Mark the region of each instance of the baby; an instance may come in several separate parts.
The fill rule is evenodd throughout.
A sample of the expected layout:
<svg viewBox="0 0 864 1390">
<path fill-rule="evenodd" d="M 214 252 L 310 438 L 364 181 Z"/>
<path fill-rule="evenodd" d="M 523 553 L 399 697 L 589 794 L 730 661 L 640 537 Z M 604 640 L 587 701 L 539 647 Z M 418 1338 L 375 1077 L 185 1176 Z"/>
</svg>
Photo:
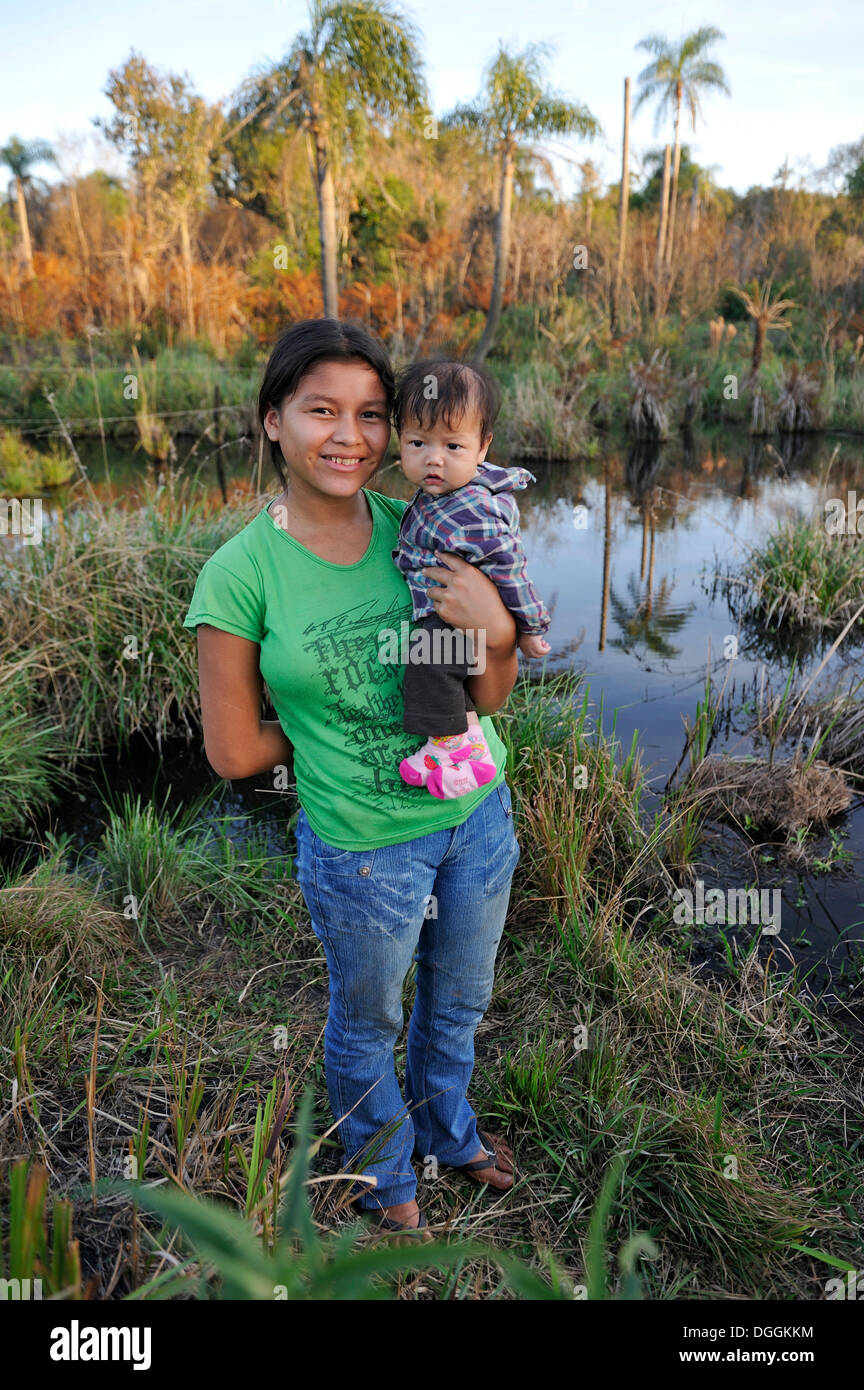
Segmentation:
<svg viewBox="0 0 864 1390">
<path fill-rule="evenodd" d="M 393 561 L 405 575 L 412 593 L 414 626 L 412 649 L 419 630 L 425 628 L 429 660 L 407 664 L 403 683 L 405 731 L 426 735 L 422 748 L 399 764 L 402 779 L 442 799 L 459 797 L 492 780 L 497 771 L 465 684 L 472 663 L 455 659 L 461 636 L 438 616 L 430 595 L 436 584 L 422 575 L 422 567 L 437 564 L 435 551 L 454 552 L 480 567 L 495 583 L 519 630 L 518 644 L 524 655 L 537 659 L 552 650 L 544 635 L 552 620 L 528 577 L 513 490 L 523 488 L 535 477 L 525 469 L 507 469 L 485 462 L 499 405 L 496 389 L 484 372 L 454 361 L 427 360 L 407 367 L 398 384 L 393 410 L 404 475 L 419 487 L 403 515 Z"/>
</svg>

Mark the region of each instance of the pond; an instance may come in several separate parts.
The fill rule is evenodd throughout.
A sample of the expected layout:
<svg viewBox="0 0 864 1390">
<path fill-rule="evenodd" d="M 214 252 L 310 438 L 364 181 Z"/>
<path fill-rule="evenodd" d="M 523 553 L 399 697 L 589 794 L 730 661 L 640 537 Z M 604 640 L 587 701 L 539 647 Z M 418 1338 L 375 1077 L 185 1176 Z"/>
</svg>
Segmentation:
<svg viewBox="0 0 864 1390">
<path fill-rule="evenodd" d="M 625 437 L 603 436 L 597 456 L 576 464 L 522 462 L 538 480 L 518 496 L 531 575 L 553 615 L 547 670 L 571 665 L 585 674 L 595 712 L 628 750 L 635 731 L 656 803 L 685 746 L 683 716 L 694 717 L 709 671 L 733 712 L 746 706 L 767 676 L 781 690 L 791 658 L 739 632 L 716 576 L 728 566 L 737 564 L 790 513 L 812 514 L 826 496 L 864 495 L 864 439 L 838 436 L 765 441 L 723 431 L 685 439 L 679 436 L 658 447 L 632 447 Z M 779 889 L 782 895 L 782 927 L 776 949 L 819 981 L 860 978 L 864 932 L 864 797 L 859 789 L 824 846 L 841 845 L 851 857 L 825 873 L 792 871 L 765 845 L 755 846 L 737 831 L 715 826 L 698 852 L 697 873 L 706 884 Z M 248 782 L 227 787 L 212 774 L 199 749 L 172 746 L 164 762 L 141 750 L 83 780 L 68 806 L 51 823 L 85 853 L 101 832 L 105 793 L 116 802 L 124 789 L 161 799 L 170 786 L 169 805 L 203 794 L 209 816 L 226 816 L 237 834 L 244 834 L 244 815 L 262 823 L 274 853 L 284 852 L 286 811 L 295 805 Z M 141 455 L 110 447 L 111 492 L 131 500 L 142 469 Z M 240 442 L 222 452 L 226 479 L 255 479 L 257 461 Z M 724 725 L 713 751 L 727 750 L 740 757 L 755 748 L 741 733 L 748 720 L 731 718 Z M 824 674 L 830 685 L 853 676 L 860 665 L 860 650 L 842 645 Z M 392 496 L 409 498 L 413 491 L 395 464 L 383 468 L 372 485 Z M 105 488 L 101 446 L 97 443 L 81 455 L 97 490 Z M 801 672 L 815 669 L 825 650 L 798 650 Z M 724 949 L 708 927 L 702 949 L 706 962 Z M 201 473 L 201 486 L 214 487 L 217 482 L 212 459 Z M 45 501 L 46 516 L 64 502 L 62 490 Z"/>
</svg>

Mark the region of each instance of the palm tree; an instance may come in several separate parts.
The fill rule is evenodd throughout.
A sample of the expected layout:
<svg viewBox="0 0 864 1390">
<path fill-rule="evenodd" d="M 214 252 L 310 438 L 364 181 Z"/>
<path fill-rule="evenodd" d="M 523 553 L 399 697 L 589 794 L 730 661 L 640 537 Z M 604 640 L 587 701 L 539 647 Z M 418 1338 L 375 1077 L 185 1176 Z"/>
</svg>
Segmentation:
<svg viewBox="0 0 864 1390">
<path fill-rule="evenodd" d="M 771 299 L 772 280 L 763 285 L 756 282 L 752 293 L 733 288 L 731 292 L 741 299 L 754 325 L 753 349 L 750 376 L 755 380 L 761 361 L 767 331 L 784 331 L 790 328 L 789 322 L 783 317 L 785 310 L 797 306 L 795 301 L 788 299 Z"/>
<path fill-rule="evenodd" d="M 474 355 L 476 364 L 482 363 L 492 347 L 500 319 L 510 243 L 512 195 L 517 151 L 532 161 L 541 158 L 535 149 L 520 150 L 521 143 L 541 136 L 577 133 L 589 139 L 600 133 L 600 124 L 584 105 L 568 102 L 544 86 L 543 60 L 551 51 L 549 44 L 529 44 L 522 52 L 512 53 L 499 43 L 499 52 L 486 68 L 484 92 L 476 102 L 455 107 L 442 122 L 447 128 L 479 134 L 496 157 L 499 167 L 499 187 L 496 223 L 495 259 L 491 300 L 483 335 Z"/>
<path fill-rule="evenodd" d="M 261 88 L 271 92 L 263 125 L 271 129 L 282 114 L 287 125 L 305 134 L 318 205 L 324 315 L 338 316 L 336 201 L 334 174 L 348 149 L 362 152 L 371 117 L 391 122 L 421 117 L 429 103 L 416 31 L 411 21 L 385 0 L 310 0 L 308 31 L 297 36 L 286 58 L 259 78 Z"/>
<path fill-rule="evenodd" d="M 670 266 L 673 247 L 681 149 L 680 134 L 681 106 L 686 102 L 695 132 L 697 115 L 701 113 L 700 100 L 704 91 L 719 90 L 731 95 L 723 70 L 718 64 L 705 58 L 704 51 L 710 44 L 726 36 L 715 26 L 705 26 L 691 33 L 676 45 L 664 36 L 655 34 L 647 36 L 635 46 L 653 54 L 653 60 L 639 75 L 640 91 L 634 106 L 634 113 L 648 100 L 660 97 L 655 117 L 655 132 L 659 127 L 660 120 L 670 108 L 674 109 L 674 155 L 670 207 L 665 260 Z"/>
<path fill-rule="evenodd" d="M 42 162 L 54 161 L 53 151 L 47 143 L 42 141 L 22 142 L 17 136 L 13 136 L 6 145 L 0 148 L 0 158 L 12 172 L 15 191 L 17 217 L 21 239 L 23 255 L 29 278 L 34 276 L 33 256 L 25 196 L 25 186 L 30 182 L 32 165 Z"/>
</svg>

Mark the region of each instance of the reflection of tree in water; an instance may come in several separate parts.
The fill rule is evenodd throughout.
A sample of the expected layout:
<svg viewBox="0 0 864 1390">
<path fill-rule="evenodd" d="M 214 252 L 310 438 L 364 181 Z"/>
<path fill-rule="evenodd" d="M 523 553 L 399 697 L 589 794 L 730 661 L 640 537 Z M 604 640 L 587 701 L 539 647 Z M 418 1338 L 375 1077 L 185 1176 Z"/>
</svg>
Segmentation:
<svg viewBox="0 0 864 1390">
<path fill-rule="evenodd" d="M 762 465 L 765 452 L 765 440 L 755 436 L 750 439 L 748 450 L 744 458 L 739 494 L 743 498 L 750 500 L 756 495 L 755 483 L 759 475 Z"/>
<path fill-rule="evenodd" d="M 645 589 L 635 575 L 631 573 L 627 585 L 628 597 L 625 601 L 617 595 L 613 587 L 610 591 L 610 604 L 613 617 L 624 636 L 612 640 L 610 645 L 628 653 L 641 647 L 664 659 L 671 659 L 680 654 L 680 648 L 668 641 L 668 636 L 681 630 L 695 606 L 692 602 L 685 607 L 673 606 L 674 587 L 668 579 L 662 579 L 655 592 L 650 582 Z"/>
<path fill-rule="evenodd" d="M 656 439 L 637 440 L 629 449 L 626 462 L 625 473 L 626 485 L 635 505 L 639 505 L 645 499 L 649 498 L 654 489 L 663 461 L 663 455 L 660 444 Z"/>
</svg>

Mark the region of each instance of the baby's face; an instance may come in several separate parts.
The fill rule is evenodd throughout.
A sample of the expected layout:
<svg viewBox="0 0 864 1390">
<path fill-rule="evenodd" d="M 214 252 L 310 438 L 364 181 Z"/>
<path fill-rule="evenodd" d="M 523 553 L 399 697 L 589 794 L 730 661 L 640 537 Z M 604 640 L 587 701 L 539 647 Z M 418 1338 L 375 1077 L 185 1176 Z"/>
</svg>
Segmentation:
<svg viewBox="0 0 864 1390">
<path fill-rule="evenodd" d="M 476 472 L 478 465 L 484 460 L 492 437 L 491 432 L 483 441 L 480 437 L 480 422 L 476 416 L 467 415 L 451 423 L 457 428 L 449 428 L 440 417 L 434 426 L 424 429 L 414 417 L 405 418 L 400 436 L 401 461 L 404 474 L 409 480 L 430 495 L 444 495 L 466 485 Z"/>
</svg>

